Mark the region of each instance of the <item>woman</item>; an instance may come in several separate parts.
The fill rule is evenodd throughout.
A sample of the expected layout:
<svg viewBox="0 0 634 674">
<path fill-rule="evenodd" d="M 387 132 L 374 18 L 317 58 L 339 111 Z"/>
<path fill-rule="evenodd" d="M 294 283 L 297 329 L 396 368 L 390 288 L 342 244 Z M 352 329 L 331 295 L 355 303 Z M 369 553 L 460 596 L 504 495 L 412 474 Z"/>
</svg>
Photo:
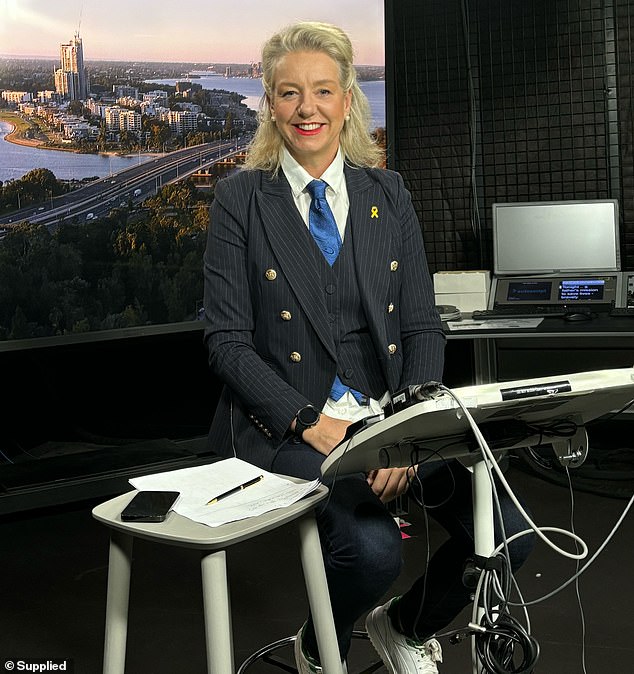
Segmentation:
<svg viewBox="0 0 634 674">
<path fill-rule="evenodd" d="M 204 262 L 206 339 L 211 369 L 225 384 L 210 430 L 210 446 L 222 456 L 237 456 L 271 471 L 309 479 L 319 478 L 321 462 L 343 438 L 350 423 L 380 412 L 392 393 L 408 385 L 442 379 L 444 340 L 425 258 L 420 227 L 400 175 L 378 167 L 383 156 L 368 132 L 369 106 L 356 81 L 351 43 L 345 33 L 332 25 L 309 22 L 290 26 L 268 40 L 262 54 L 264 96 L 259 127 L 250 148 L 245 169 L 217 183 Z M 453 536 L 431 563 L 426 582 L 421 580 L 403 597 L 371 612 L 367 625 L 372 641 L 391 672 L 436 672 L 442 654 L 433 634 L 452 620 L 471 599 L 461 580 L 464 562 L 473 552 L 469 474 L 460 466 L 429 467 L 384 469 L 336 480 L 326 506 L 317 515 L 341 656 L 345 660 L 355 622 L 385 594 L 401 569 L 401 534 L 384 504 L 408 490 L 408 479 L 417 471 L 425 490 L 434 490 L 447 503 L 433 512 Z M 299 632 L 295 649 L 298 669 L 303 674 L 319 670 L 315 636 L 310 618 Z"/>
</svg>

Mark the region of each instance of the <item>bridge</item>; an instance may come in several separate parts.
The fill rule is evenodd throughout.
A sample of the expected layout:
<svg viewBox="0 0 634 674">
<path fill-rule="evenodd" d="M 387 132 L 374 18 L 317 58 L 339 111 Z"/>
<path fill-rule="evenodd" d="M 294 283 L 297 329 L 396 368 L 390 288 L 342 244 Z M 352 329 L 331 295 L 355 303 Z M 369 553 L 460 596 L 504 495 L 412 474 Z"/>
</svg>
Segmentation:
<svg viewBox="0 0 634 674">
<path fill-rule="evenodd" d="M 247 155 L 246 150 L 240 149 L 232 153 L 226 155 L 221 159 L 211 162 L 209 166 L 197 168 L 189 174 L 197 187 L 206 187 L 212 184 L 218 176 L 217 168 L 225 169 L 231 169 L 243 164 Z"/>
<path fill-rule="evenodd" d="M 58 224 L 64 219 L 73 218 L 85 221 L 107 215 L 114 207 L 125 207 L 139 203 L 149 196 L 156 194 L 162 186 L 196 175 L 206 175 L 209 181 L 209 169 L 215 165 L 226 166 L 235 165 L 244 160 L 247 141 L 231 140 L 202 144 L 169 153 L 98 180 L 70 193 L 56 197 L 45 205 L 32 206 L 15 211 L 0 218 L 0 228 L 4 229 L 23 221 L 50 226 Z"/>
</svg>

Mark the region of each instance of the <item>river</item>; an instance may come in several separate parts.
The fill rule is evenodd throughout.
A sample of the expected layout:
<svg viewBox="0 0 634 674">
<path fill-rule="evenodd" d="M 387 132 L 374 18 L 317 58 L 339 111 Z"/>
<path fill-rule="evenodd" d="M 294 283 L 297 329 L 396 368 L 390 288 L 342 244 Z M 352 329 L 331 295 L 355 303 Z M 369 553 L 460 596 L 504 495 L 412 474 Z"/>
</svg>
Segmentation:
<svg viewBox="0 0 634 674">
<path fill-rule="evenodd" d="M 27 172 L 35 168 L 46 168 L 52 171 L 58 179 L 63 180 L 80 179 L 93 176 L 104 177 L 150 159 L 148 155 L 121 156 L 97 154 L 83 154 L 54 150 L 41 149 L 36 147 L 20 145 L 6 141 L 5 137 L 13 128 L 10 124 L 0 121 L 0 181 L 4 181 L 21 178 Z"/>
<path fill-rule="evenodd" d="M 29 171 L 35 168 L 46 168 L 52 171 L 59 180 L 80 179 L 93 176 L 104 177 L 152 158 L 143 154 L 123 157 L 114 155 L 86 154 L 43 149 L 11 143 L 4 138 L 13 129 L 8 123 L 0 122 L 0 181 L 20 178 Z M 260 79 L 240 78 L 226 78 L 221 75 L 211 75 L 206 72 L 191 81 L 201 85 L 206 89 L 220 89 L 241 94 L 246 97 L 243 102 L 251 109 L 257 110 L 263 91 Z M 361 88 L 369 99 L 372 116 L 372 128 L 385 127 L 385 81 L 365 81 L 360 83 Z M 176 81 L 183 80 L 169 79 L 165 80 L 150 80 L 149 83 L 174 85 Z"/>
</svg>

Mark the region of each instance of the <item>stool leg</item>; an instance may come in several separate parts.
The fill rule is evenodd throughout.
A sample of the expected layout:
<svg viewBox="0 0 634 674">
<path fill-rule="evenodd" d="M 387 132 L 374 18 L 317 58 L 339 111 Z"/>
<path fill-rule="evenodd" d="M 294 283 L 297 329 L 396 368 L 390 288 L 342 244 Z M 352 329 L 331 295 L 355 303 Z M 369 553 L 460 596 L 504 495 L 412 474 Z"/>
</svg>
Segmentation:
<svg viewBox="0 0 634 674">
<path fill-rule="evenodd" d="M 323 561 L 323 556 L 316 522 L 313 514 L 299 520 L 299 528 L 301 544 L 300 552 L 307 593 L 312 615 L 321 662 L 325 674 L 342 674 L 342 666 L 334 624 L 326 576 Z"/>
<path fill-rule="evenodd" d="M 495 548 L 494 514 L 492 488 L 490 477 L 484 459 L 475 463 L 472 469 L 474 532 L 474 550 L 475 554 L 487 559 L 491 556 Z M 475 635 L 471 639 L 472 665 L 473 674 L 479 674 L 485 671 L 483 663 L 479 659 L 475 644 Z M 481 620 L 485 610 L 479 605 L 476 609 L 477 623 Z"/>
<path fill-rule="evenodd" d="M 103 674 L 124 674 L 125 665 L 130 579 L 133 538 L 119 532 L 112 531 L 110 541 L 105 634 Z"/>
<path fill-rule="evenodd" d="M 226 568 L 226 553 L 223 549 L 203 556 L 201 563 L 203 591 L 203 599 L 205 623 L 208 670 L 209 674 L 233 674 L 234 670 L 232 637 L 231 630 L 231 616 L 229 602 L 228 582 Z"/>
</svg>

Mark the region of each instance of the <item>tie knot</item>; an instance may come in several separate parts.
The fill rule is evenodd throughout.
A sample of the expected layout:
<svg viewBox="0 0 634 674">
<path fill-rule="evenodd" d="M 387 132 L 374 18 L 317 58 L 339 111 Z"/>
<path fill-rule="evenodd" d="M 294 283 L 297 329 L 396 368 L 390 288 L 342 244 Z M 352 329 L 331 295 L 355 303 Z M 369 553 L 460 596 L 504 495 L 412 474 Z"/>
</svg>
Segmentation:
<svg viewBox="0 0 634 674">
<path fill-rule="evenodd" d="M 321 180 L 313 180 L 306 186 L 310 194 L 312 199 L 324 199 L 327 186 L 327 183 Z"/>
</svg>

